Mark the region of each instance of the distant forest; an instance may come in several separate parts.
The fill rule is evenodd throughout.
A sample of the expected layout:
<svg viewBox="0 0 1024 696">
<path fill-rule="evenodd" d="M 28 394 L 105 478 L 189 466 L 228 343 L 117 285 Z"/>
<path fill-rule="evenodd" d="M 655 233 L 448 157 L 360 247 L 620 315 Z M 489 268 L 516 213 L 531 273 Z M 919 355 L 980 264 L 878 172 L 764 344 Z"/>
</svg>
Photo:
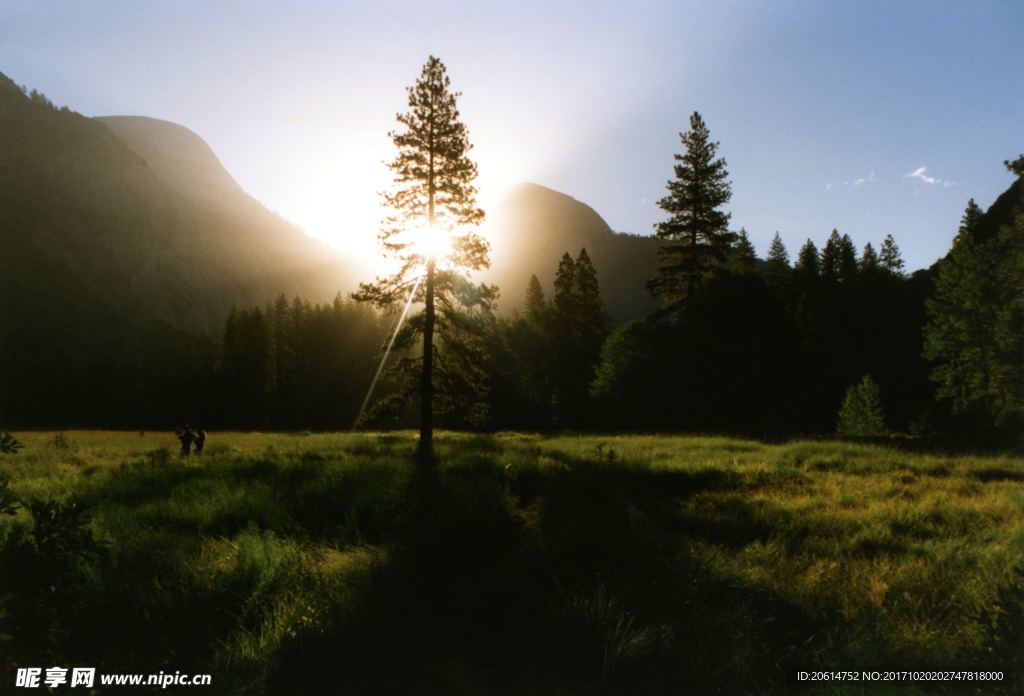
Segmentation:
<svg viewBox="0 0 1024 696">
<path fill-rule="evenodd" d="M 940 398 L 948 365 L 941 365 L 942 341 L 964 341 L 952 350 L 969 357 L 971 335 L 944 337 L 938 327 L 962 297 L 969 306 L 974 284 L 997 285 L 1006 243 L 1020 243 L 1021 217 L 989 239 L 975 239 L 981 211 L 969 212 L 952 251 L 935 269 L 905 276 L 896 244 L 888 237 L 880 256 L 869 244 L 858 254 L 850 238 L 835 231 L 818 247 L 808 240 L 793 262 L 778 238 L 765 261 L 755 257 L 744 236 L 739 236 L 728 262 L 686 304 L 678 318 L 657 314 L 613 328 L 601 299 L 595 270 L 585 248 L 561 259 L 550 299 L 535 276 L 530 279 L 523 312 L 492 321 L 485 362 L 486 391 L 466 398 L 485 401 L 476 421 L 454 413 L 441 420 L 445 427 L 489 429 L 668 430 L 731 432 L 764 437 L 834 432 L 838 410 L 848 389 L 867 375 L 879 385 L 886 431 L 925 436 L 941 433 L 978 436 L 1011 435 L 1020 413 L 994 411 L 983 394 L 970 403 Z M 12 358 L 24 366 L 38 361 L 51 366 L 22 374 L 54 374 L 54 383 L 19 383 L 15 370 L 5 394 L 24 425 L 164 428 L 187 422 L 208 429 L 343 429 L 353 425 L 395 319 L 340 296 L 325 306 L 283 295 L 269 305 L 232 309 L 219 345 L 158 323 L 122 334 L 118 339 L 78 345 L 74 354 L 54 354 L 44 345 Z M 998 328 L 998 320 L 977 316 L 979 350 Z M 396 424 L 413 424 L 412 410 Z"/>
<path fill-rule="evenodd" d="M 738 256 L 691 300 L 678 321 L 658 316 L 625 324 L 613 331 L 600 296 L 595 270 L 584 248 L 562 258 L 550 299 L 536 277 L 531 278 L 523 312 L 492 322 L 484 365 L 487 375 L 483 416 L 474 422 L 455 412 L 443 423 L 449 427 L 541 430 L 562 429 L 689 430 L 774 435 L 833 431 L 845 390 L 867 374 L 880 384 L 887 424 L 895 430 L 921 432 L 937 428 L 946 413 L 937 409 L 928 364 L 922 356 L 922 331 L 931 283 L 926 274 L 905 278 L 898 265 L 882 266 L 870 252 L 858 259 L 849 240 L 833 232 L 820 253 L 809 242 L 792 267 L 783 251 L 764 262 Z M 333 306 L 319 307 L 281 297 L 270 305 L 231 312 L 220 356 L 208 363 L 205 381 L 214 392 L 197 403 L 224 404 L 201 418 L 221 428 L 334 428 L 352 425 L 390 329 L 387 320 L 340 298 Z M 466 403 L 482 398 L 480 394 L 466 394 Z"/>
</svg>

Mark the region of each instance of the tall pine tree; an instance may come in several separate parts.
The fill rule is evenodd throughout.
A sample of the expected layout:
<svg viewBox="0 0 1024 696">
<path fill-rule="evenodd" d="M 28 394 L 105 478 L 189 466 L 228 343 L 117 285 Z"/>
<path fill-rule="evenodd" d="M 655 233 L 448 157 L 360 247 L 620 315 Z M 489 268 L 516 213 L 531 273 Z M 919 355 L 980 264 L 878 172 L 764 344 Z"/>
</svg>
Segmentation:
<svg viewBox="0 0 1024 696">
<path fill-rule="evenodd" d="M 576 287 L 576 265 L 569 252 L 565 252 L 562 257 L 557 268 L 554 283 L 554 291 L 553 306 L 560 323 L 572 323 L 572 319 L 575 315 L 577 306 Z"/>
<path fill-rule="evenodd" d="M 838 281 L 841 273 L 841 258 L 843 242 L 841 237 L 837 229 L 833 229 L 828 238 L 821 252 L 820 259 L 820 274 L 826 279 L 832 281 Z"/>
<path fill-rule="evenodd" d="M 596 270 L 585 247 L 580 250 L 575 263 L 575 291 L 577 306 L 577 325 L 586 345 L 586 360 L 593 362 L 600 351 L 600 347 L 610 330 L 610 318 L 600 292 Z"/>
<path fill-rule="evenodd" d="M 538 325 L 542 323 L 547 313 L 547 301 L 542 287 L 536 275 L 535 274 L 530 277 L 525 295 L 524 310 L 527 319 L 532 322 Z"/>
<path fill-rule="evenodd" d="M 869 241 L 864 247 L 861 258 L 858 265 L 858 271 L 863 274 L 871 274 L 876 272 L 879 268 L 879 258 L 872 244 Z"/>
<path fill-rule="evenodd" d="M 739 273 L 753 273 L 757 267 L 757 260 L 756 251 L 753 245 L 750 241 L 745 228 L 741 228 L 733 244 L 732 251 L 732 265 L 734 270 Z"/>
<path fill-rule="evenodd" d="M 840 241 L 838 263 L 838 277 L 841 282 L 849 284 L 856 280 L 858 265 L 856 250 L 851 238 L 847 234 L 843 234 Z"/>
<path fill-rule="evenodd" d="M 807 239 L 799 251 L 796 263 L 795 268 L 801 275 L 808 277 L 817 277 L 820 273 L 820 259 L 818 249 L 811 239 Z"/>
<path fill-rule="evenodd" d="M 887 234 L 880 249 L 880 264 L 883 269 L 893 275 L 901 277 L 903 274 L 904 265 L 899 248 L 896 244 L 891 234 Z"/>
<path fill-rule="evenodd" d="M 422 359 L 405 355 L 397 369 L 405 378 L 399 401 L 418 392 L 420 403 L 420 450 L 427 452 L 431 450 L 435 405 L 445 408 L 465 399 L 452 394 L 451 390 L 480 388 L 482 374 L 476 362 L 482 349 L 479 339 L 481 330 L 489 321 L 497 295 L 496 287 L 472 284 L 467 273 L 489 267 L 489 244 L 471 228 L 482 223 L 485 214 L 476 204 L 477 165 L 468 157 L 472 146 L 456 105 L 460 94 L 452 91 L 445 66 L 436 57 L 430 56 L 414 86 L 408 88 L 408 111 L 396 117 L 402 128 L 389 134 L 399 152 L 389 166 L 394 175 L 393 189 L 383 194 L 383 202 L 390 212 L 379 235 L 385 253 L 399 261 L 400 267 L 392 276 L 361 284 L 355 298 L 397 313 L 408 299 L 424 308 L 407 320 L 395 343 L 398 348 L 410 350 L 422 336 Z M 450 354 L 447 359 L 434 360 L 437 340 Z M 444 392 L 436 405 L 437 387 Z"/>
<path fill-rule="evenodd" d="M 781 238 L 780 234 L 777 230 L 768 248 L 767 262 L 770 269 L 774 271 L 781 271 L 790 269 L 790 262 L 788 252 Z"/>
<path fill-rule="evenodd" d="M 560 427 L 581 427 L 592 420 L 590 389 L 600 357 L 601 348 L 610 331 L 610 320 L 600 293 L 597 274 L 587 251 L 583 247 L 574 261 L 567 252 L 561 259 L 555 278 L 554 319 L 552 330 L 553 365 L 555 369 L 551 382 L 555 387 L 554 401 L 556 418 Z"/>
<path fill-rule="evenodd" d="M 658 264 L 655 277 L 648 284 L 649 290 L 662 300 L 665 311 L 676 312 L 710 272 L 719 267 L 727 260 L 734 235 L 727 230 L 729 215 L 721 209 L 732 197 L 725 160 L 716 156 L 719 143 L 710 141 L 710 134 L 699 113 L 695 112 L 690 116 L 690 132 L 679 134 L 686 152 L 674 156 L 677 163 L 674 168 L 675 178 L 667 183 L 668 194 L 657 203 L 670 217 L 656 226 L 656 236 L 667 243 L 658 248 Z"/>
</svg>

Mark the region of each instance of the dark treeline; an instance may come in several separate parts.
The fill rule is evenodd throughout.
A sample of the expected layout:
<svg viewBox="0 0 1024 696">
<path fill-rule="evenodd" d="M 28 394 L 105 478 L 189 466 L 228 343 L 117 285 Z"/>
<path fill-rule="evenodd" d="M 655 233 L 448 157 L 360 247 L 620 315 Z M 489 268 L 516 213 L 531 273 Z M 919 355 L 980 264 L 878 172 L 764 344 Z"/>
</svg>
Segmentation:
<svg viewBox="0 0 1024 696">
<path fill-rule="evenodd" d="M 752 256 L 741 235 L 730 248 L 729 261 L 695 291 L 676 316 L 660 313 L 612 329 L 587 250 L 562 257 L 549 298 L 537 276 L 531 277 L 522 311 L 494 321 L 487 345 L 487 429 L 686 430 L 774 435 L 833 432 L 845 391 L 868 374 L 879 384 L 888 429 L 919 434 L 976 427 L 992 420 L 971 412 L 953 422 L 950 402 L 936 396 L 935 362 L 924 359 L 928 303 L 936 303 L 932 270 L 905 276 L 895 243 L 888 237 L 880 254 L 869 244 L 858 254 L 850 238 L 833 231 L 819 249 L 808 239 L 793 264 L 777 236 L 765 261 Z M 21 344 L 38 346 L 7 357 L 23 369 L 3 372 L 7 422 L 29 425 L 157 428 L 188 422 L 208 428 L 339 429 L 353 424 L 395 319 L 339 296 L 331 305 L 316 305 L 282 296 L 265 306 L 231 310 L 220 346 L 157 322 L 143 328 L 107 322 L 105 333 L 94 330 L 107 317 L 70 313 L 57 326 L 37 327 L 25 320 Z M 95 336 L 93 343 L 52 340 L 54 334 Z M 986 263 L 970 259 L 980 280 Z M 949 300 L 955 278 L 940 285 Z M 441 425 L 464 426 L 462 421 L 449 419 Z"/>
<path fill-rule="evenodd" d="M 879 266 L 870 245 L 858 262 L 851 239 L 833 232 L 819 255 L 809 240 L 792 268 L 778 238 L 767 262 L 754 265 L 734 255 L 730 269 L 719 271 L 690 295 L 675 317 L 660 316 L 626 325 L 613 335 L 605 346 L 594 389 L 611 426 L 621 428 L 690 429 L 770 435 L 834 431 L 837 411 L 847 388 L 868 374 L 881 385 L 889 426 L 903 430 L 926 423 L 932 400 L 926 365 L 921 356 L 921 332 L 924 321 L 923 303 L 930 282 L 922 275 L 905 279 L 896 266 Z"/>
<path fill-rule="evenodd" d="M 81 312 L 60 313 L 56 322 L 33 321 L 29 312 L 18 314 L 19 333 L 5 336 L 5 363 L 19 368 L 0 370 L 0 406 L 5 424 L 26 427 L 172 428 L 187 423 L 208 429 L 227 428 L 343 429 L 352 426 L 376 365 L 387 322 L 370 308 L 340 297 L 328 305 L 313 305 L 297 298 L 290 303 L 282 294 L 268 306 L 231 310 L 220 345 L 204 337 L 197 337 L 158 321 L 142 328 L 84 305 Z"/>
<path fill-rule="evenodd" d="M 994 420 L 970 409 L 955 417 L 951 403 L 936 396 L 935 363 L 924 358 L 929 324 L 928 303 L 934 303 L 934 270 L 905 275 L 898 247 L 890 235 L 877 250 L 869 243 L 859 252 L 849 237 L 834 231 L 818 247 L 808 239 L 793 261 L 777 235 L 764 260 L 757 258 L 743 233 L 735 236 L 722 266 L 702 282 L 676 313 L 662 312 L 612 329 L 587 249 L 562 256 L 549 298 L 539 278 L 531 276 L 522 311 L 493 322 L 486 346 L 487 429 L 674 430 L 729 432 L 763 436 L 835 432 L 838 410 L 847 391 L 868 375 L 879 386 L 886 430 L 917 435 L 983 432 Z M 212 377 L 224 413 L 209 422 L 240 428 L 338 428 L 353 422 L 394 319 L 379 317 L 363 305 L 337 300 L 332 306 L 318 307 L 282 297 L 266 307 L 232 311 Z M 466 427 L 457 412 L 440 422 L 449 427 Z M 398 424 L 414 425 L 413 403 Z"/>
<path fill-rule="evenodd" d="M 818 247 L 808 239 L 793 261 L 777 235 L 764 261 L 755 256 L 742 234 L 732 242 L 726 262 L 695 291 L 676 314 L 659 313 L 612 329 L 587 250 L 562 257 L 549 299 L 536 275 L 531 277 L 522 311 L 494 321 L 487 343 L 488 413 L 482 426 L 489 429 L 684 430 L 744 433 L 760 436 L 833 432 L 845 391 L 868 375 L 879 385 L 887 429 L 911 434 L 1008 434 L 1019 423 L 1020 367 L 1019 295 L 1022 222 L 992 230 L 972 202 L 951 253 L 932 269 L 904 275 L 898 249 L 890 236 L 877 253 L 870 243 L 859 254 L 850 238 L 835 231 Z M 10 305 L 3 310 L 23 328 L 4 354 L 19 370 L 2 370 L 5 423 L 27 426 L 169 427 L 186 422 L 213 428 L 341 429 L 353 424 L 395 319 L 342 297 L 322 306 L 282 296 L 264 307 L 233 309 L 219 345 L 158 322 L 137 328 L 83 305 L 44 323 Z M 455 415 L 441 425 L 465 427 Z M 990 304 L 977 305 L 974 296 L 990 298 Z"/>
<path fill-rule="evenodd" d="M 596 271 L 585 248 L 581 249 L 575 261 L 567 251 L 560 261 L 554 281 L 554 294 L 550 301 L 545 297 L 541 284 L 535 275 L 530 277 L 523 313 L 497 322 L 492 337 L 487 370 L 491 377 L 490 408 L 494 427 L 505 429 L 593 428 L 602 421 L 589 392 L 602 346 L 610 331 L 610 321 L 599 291 Z"/>
<path fill-rule="evenodd" d="M 219 426 L 237 428 L 335 429 L 349 427 L 355 423 L 359 406 L 369 386 L 377 364 L 378 351 L 385 332 L 385 321 L 368 306 L 338 298 L 331 304 L 321 306 L 296 298 L 290 304 L 283 294 L 265 308 L 233 309 L 227 321 L 222 349 L 215 368 L 215 381 L 224 409 L 214 420 Z"/>
<path fill-rule="evenodd" d="M 928 368 L 920 353 L 925 299 L 931 285 L 925 273 L 906 279 L 895 243 L 888 237 L 882 262 L 870 244 L 859 258 L 849 238 L 833 232 L 820 253 L 809 240 L 794 267 L 777 236 L 766 262 L 755 259 L 743 234 L 737 237 L 725 266 L 690 296 L 677 316 L 659 315 L 620 326 L 610 337 L 596 287 L 588 294 L 585 283 L 571 294 L 561 280 L 572 260 L 563 258 L 552 302 L 546 303 L 536 279 L 531 279 L 523 315 L 499 324 L 493 372 L 495 380 L 492 408 L 496 427 L 730 431 L 762 435 L 834 431 L 837 411 L 847 388 L 868 374 L 882 386 L 888 423 L 896 429 L 924 428 L 935 417 Z"/>
</svg>

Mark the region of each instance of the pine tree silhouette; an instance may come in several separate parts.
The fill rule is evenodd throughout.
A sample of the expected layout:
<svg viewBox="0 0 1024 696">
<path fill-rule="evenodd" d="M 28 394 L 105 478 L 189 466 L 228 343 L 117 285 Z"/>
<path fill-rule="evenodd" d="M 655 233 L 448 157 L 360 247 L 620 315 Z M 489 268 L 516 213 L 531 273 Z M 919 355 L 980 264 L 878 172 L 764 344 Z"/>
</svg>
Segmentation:
<svg viewBox="0 0 1024 696">
<path fill-rule="evenodd" d="M 395 313 L 409 300 L 424 307 L 406 321 L 394 345 L 407 351 L 422 337 L 422 358 L 404 356 L 394 371 L 404 384 L 400 393 L 391 399 L 395 406 L 417 393 L 420 401 L 420 449 L 431 452 L 435 407 L 445 411 L 469 403 L 477 417 L 482 403 L 477 397 L 484 389 L 484 377 L 480 367 L 483 330 L 493 321 L 492 311 L 498 295 L 496 287 L 470 283 L 467 273 L 489 267 L 489 244 L 472 229 L 483 221 L 484 211 L 476 206 L 476 164 L 468 157 L 472 146 L 457 107 L 458 92 L 452 92 L 446 68 L 438 58 L 430 56 L 414 86 L 408 88 L 408 111 L 396 117 L 403 129 L 389 133 L 399 153 L 388 166 L 394 174 L 394 188 L 383 194 L 384 204 L 391 212 L 378 236 L 386 253 L 400 261 L 400 268 L 394 275 L 361 285 L 354 297 Z M 449 354 L 435 360 L 438 338 Z"/>
<path fill-rule="evenodd" d="M 732 197 L 725 160 L 716 157 L 719 143 L 711 141 L 709 132 L 699 113 L 695 112 L 690 116 L 690 131 L 679 134 L 686 152 L 676 155 L 675 178 L 667 183 L 668 194 L 657 203 L 670 217 L 656 225 L 656 236 L 667 242 L 658 249 L 658 264 L 655 277 L 648 283 L 649 290 L 662 300 L 664 309 L 674 314 L 703 281 L 706 275 L 726 262 L 734 235 L 727 230 L 729 215 L 721 209 Z"/>
</svg>

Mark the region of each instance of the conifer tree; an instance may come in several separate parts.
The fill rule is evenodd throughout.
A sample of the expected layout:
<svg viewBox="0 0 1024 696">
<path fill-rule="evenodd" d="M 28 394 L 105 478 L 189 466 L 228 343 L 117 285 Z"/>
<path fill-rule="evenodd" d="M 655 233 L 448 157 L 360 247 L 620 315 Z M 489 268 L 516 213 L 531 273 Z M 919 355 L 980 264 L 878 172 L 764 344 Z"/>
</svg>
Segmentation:
<svg viewBox="0 0 1024 696">
<path fill-rule="evenodd" d="M 661 299 L 666 310 L 674 313 L 710 272 L 719 267 L 727 260 L 733 236 L 727 229 L 729 215 L 721 209 L 732 197 L 725 160 L 716 157 L 719 143 L 711 141 L 709 132 L 699 113 L 695 112 L 690 116 L 690 131 L 679 134 L 686 152 L 674 156 L 677 163 L 674 168 L 675 179 L 667 183 L 668 194 L 657 203 L 670 217 L 656 225 L 656 236 L 667 243 L 659 247 L 656 275 L 648 284 L 649 291 Z"/>
<path fill-rule="evenodd" d="M 560 261 L 554 282 L 555 292 L 553 304 L 558 324 L 561 330 L 572 332 L 576 339 L 595 335 L 606 336 L 609 329 L 610 319 L 600 293 L 596 270 L 585 248 L 581 248 L 576 261 L 566 252 Z"/>
<path fill-rule="evenodd" d="M 837 434 L 850 437 L 868 437 L 884 435 L 887 431 L 885 425 L 879 386 L 869 375 L 865 375 L 859 383 L 848 388 L 839 412 L 836 430 Z"/>
<path fill-rule="evenodd" d="M 477 165 L 468 157 L 472 146 L 457 107 L 458 92 L 452 92 L 446 68 L 438 58 L 430 56 L 414 86 L 408 88 L 408 111 L 396 117 L 402 128 L 389 134 L 399 152 L 388 166 L 394 174 L 393 188 L 382 196 L 389 214 L 378 237 L 386 253 L 401 263 L 395 275 L 361 285 L 355 299 L 371 302 L 387 311 L 398 312 L 408 299 L 424 308 L 406 321 L 395 346 L 409 350 L 422 336 L 422 359 L 407 356 L 400 361 L 398 371 L 406 377 L 398 402 L 418 391 L 420 402 L 420 449 L 431 451 L 435 406 L 446 408 L 460 398 L 448 393 L 435 404 L 438 389 L 482 388 L 480 368 L 473 363 L 480 355 L 479 335 L 490 319 L 498 290 L 491 286 L 471 284 L 467 273 L 489 267 L 489 244 L 472 229 L 483 221 L 484 213 L 476 204 Z M 449 353 L 448 359 L 434 360 L 437 340 Z M 415 374 L 418 387 L 409 381 Z"/>
<path fill-rule="evenodd" d="M 542 287 L 536 275 L 535 274 L 530 277 L 525 295 L 524 310 L 527 319 L 535 323 L 540 323 L 547 312 L 547 301 Z"/>
<path fill-rule="evenodd" d="M 271 364 L 270 387 L 276 399 L 280 397 L 290 378 L 293 366 L 294 352 L 292 344 L 293 333 L 288 300 L 283 292 L 278 294 L 273 303 L 266 306 L 265 314 L 269 323 Z"/>
<path fill-rule="evenodd" d="M 820 275 L 820 259 L 818 250 L 812 240 L 807 239 L 799 251 L 795 269 L 805 276 L 814 277 Z"/>
<path fill-rule="evenodd" d="M 896 244 L 891 234 L 887 234 L 880 249 L 880 264 L 883 269 L 893 275 L 902 277 L 904 265 L 899 248 Z"/>
<path fill-rule="evenodd" d="M 983 216 L 983 212 L 972 197 L 968 202 L 961 220 L 958 232 L 952 243 L 953 248 L 969 243 L 981 241 L 977 239 L 976 231 Z"/>
<path fill-rule="evenodd" d="M 843 234 L 840 240 L 838 260 L 838 279 L 844 283 L 853 283 L 856 279 L 858 264 L 857 259 L 856 250 L 851 238 L 847 234 Z"/>
<path fill-rule="evenodd" d="M 1008 160 L 1003 161 L 1007 170 L 1019 177 L 1024 177 L 1024 153 L 1017 158 L 1018 159 L 1012 161 Z"/>
<path fill-rule="evenodd" d="M 610 327 L 610 319 L 600 293 L 596 270 L 585 247 L 580 250 L 574 265 L 575 293 L 577 305 L 577 322 L 580 327 L 580 333 L 587 338 L 588 344 L 596 344 L 596 349 L 600 350 L 600 344 L 607 335 Z"/>
<path fill-rule="evenodd" d="M 577 426 L 587 421 L 586 412 L 589 406 L 589 390 L 600 355 L 601 347 L 610 330 L 610 320 L 600 293 L 596 271 L 584 247 L 575 260 L 566 252 L 561 259 L 555 278 L 553 344 L 555 373 L 551 381 L 556 386 L 555 410 L 560 426 Z"/>
<path fill-rule="evenodd" d="M 860 260 L 858 269 L 860 273 L 873 273 L 879 269 L 879 258 L 872 244 L 869 241 L 865 246 Z"/>
<path fill-rule="evenodd" d="M 768 248 L 767 260 L 769 267 L 775 270 L 787 270 L 791 267 L 787 250 L 777 230 Z"/>
<path fill-rule="evenodd" d="M 828 280 L 835 281 L 839 280 L 841 272 L 840 267 L 843 242 L 841 237 L 837 229 L 833 229 L 826 242 L 821 252 L 820 261 L 820 274 Z"/>
<path fill-rule="evenodd" d="M 752 273 L 756 270 L 757 264 L 756 250 L 750 241 L 745 228 L 741 228 L 733 244 L 732 251 L 732 264 L 735 271 L 739 273 Z"/>
<path fill-rule="evenodd" d="M 560 324 L 565 325 L 571 323 L 577 307 L 576 286 L 576 265 L 570 254 L 565 252 L 558 265 L 554 282 L 554 294 L 553 303 L 555 311 L 558 316 Z"/>
</svg>

